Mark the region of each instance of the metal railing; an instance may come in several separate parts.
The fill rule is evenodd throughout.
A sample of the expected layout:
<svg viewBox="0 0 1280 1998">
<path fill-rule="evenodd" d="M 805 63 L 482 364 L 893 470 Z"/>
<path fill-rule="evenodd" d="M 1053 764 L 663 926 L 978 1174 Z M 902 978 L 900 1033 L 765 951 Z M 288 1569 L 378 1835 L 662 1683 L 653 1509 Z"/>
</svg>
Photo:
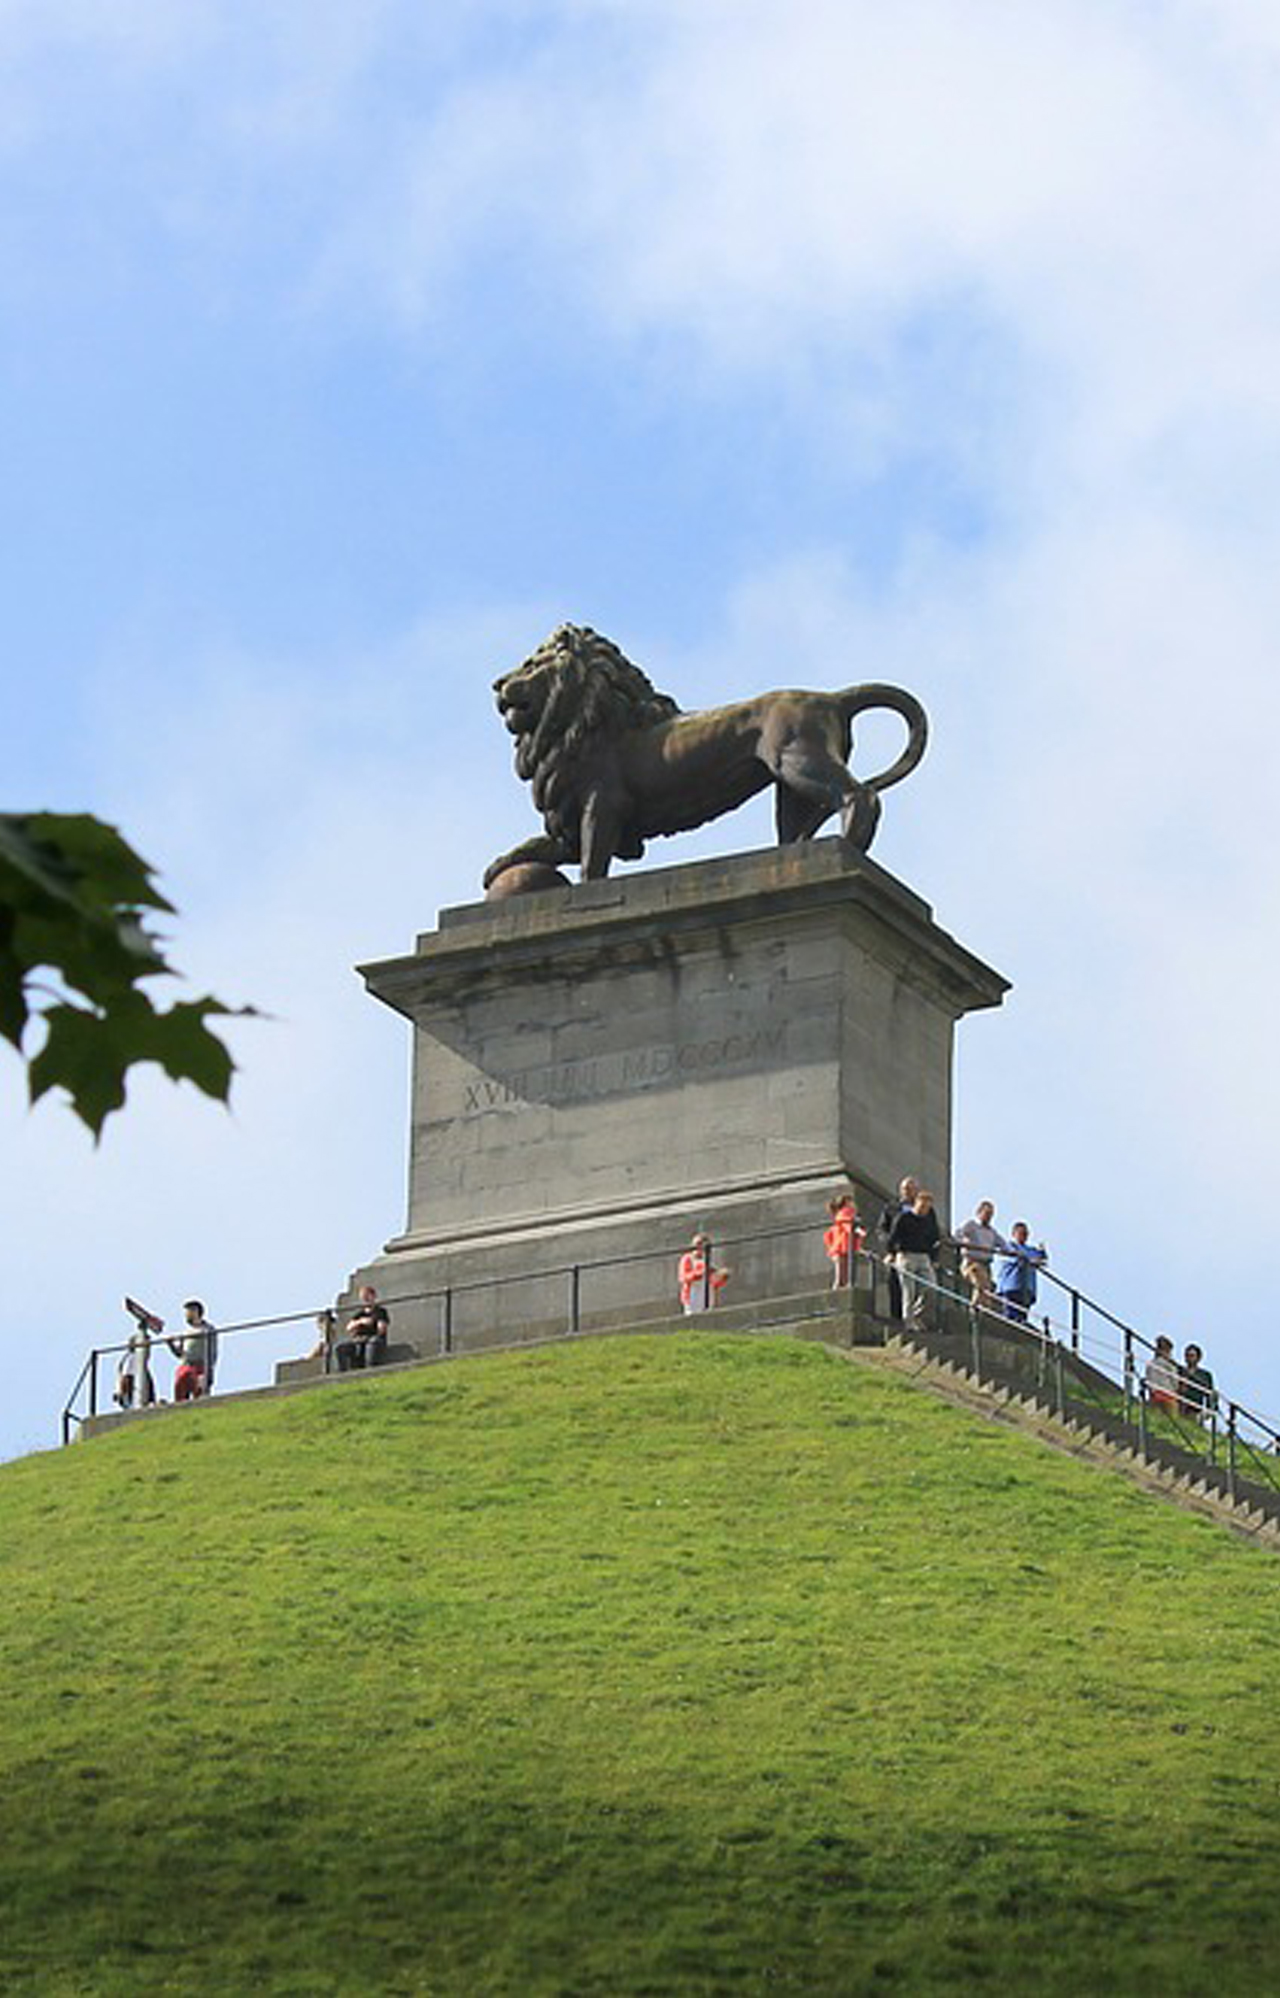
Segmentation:
<svg viewBox="0 0 1280 1998">
<path fill-rule="evenodd" d="M 1233 1496 L 1242 1480 L 1280 1492 L 1280 1429 L 1244 1404 L 1215 1394 L 1211 1405 L 1193 1409 L 1189 1393 L 1173 1407 L 1156 1404 L 1145 1374 L 1155 1343 L 1065 1279 L 1042 1267 L 1037 1274 L 1062 1299 L 1058 1311 L 1017 1318 L 976 1300 L 948 1267 L 945 1277 L 921 1282 L 940 1330 L 964 1342 L 956 1351 L 979 1380 L 994 1372 L 997 1345 L 1020 1344 L 1038 1395 L 1063 1414 L 1073 1402 L 1132 1438 L 1143 1454 L 1164 1443 L 1205 1462 Z M 688 1239 L 669 1246 L 388 1295 L 381 1300 L 392 1314 L 411 1306 L 416 1317 L 434 1317 L 436 1355 L 611 1329 L 643 1329 L 681 1314 L 674 1275 Z M 723 1306 L 750 1305 L 758 1328 L 788 1323 L 788 1303 L 816 1292 L 825 1265 L 821 1229 L 813 1220 L 707 1241 L 689 1310 L 699 1317 Z M 182 1328 L 153 1334 L 141 1349 L 135 1339 L 90 1349 L 61 1414 L 62 1442 L 73 1441 L 85 1422 L 104 1412 L 104 1385 L 130 1350 L 145 1371 L 154 1352 L 182 1339 Z M 248 1320 L 217 1328 L 219 1347 L 305 1324 L 322 1331 L 308 1355 L 332 1372 L 341 1341 L 331 1305 Z M 887 1321 L 894 1274 L 885 1258 L 865 1248 L 853 1258 L 844 1295 L 869 1318 Z M 732 1280 L 722 1294 L 719 1281 L 727 1270 Z M 761 1318 L 760 1311 L 776 1307 L 776 1318 Z M 954 1262 L 954 1246 L 946 1244 L 944 1258 Z"/>
<path fill-rule="evenodd" d="M 991 1364 L 994 1345 L 1023 1340 L 1032 1359 L 1036 1394 L 1060 1415 L 1092 1412 L 1103 1426 L 1150 1458 L 1173 1451 L 1200 1462 L 1234 1501 L 1243 1482 L 1280 1496 L 1280 1430 L 1272 1421 L 1219 1390 L 1189 1381 L 1175 1363 L 1176 1385 L 1170 1389 L 1152 1383 L 1147 1370 L 1157 1351 L 1155 1343 L 1063 1278 L 1041 1268 L 1037 1274 L 1056 1288 L 1064 1300 L 1062 1313 L 1006 1315 L 994 1302 L 984 1303 L 946 1282 L 927 1283 L 939 1328 L 967 1333 L 965 1358 L 969 1371 L 980 1379 L 1001 1371 Z M 963 1314 L 965 1325 L 957 1328 L 957 1314 Z"/>
<path fill-rule="evenodd" d="M 408 1307 L 435 1315 L 435 1355 L 447 1356 L 477 1344 L 467 1322 L 468 1306 L 481 1299 L 491 1305 L 523 1290 L 523 1306 L 500 1307 L 512 1323 L 534 1328 L 523 1341 L 604 1329 L 612 1316 L 638 1329 L 682 1314 L 674 1280 L 679 1258 L 689 1246 L 688 1237 L 674 1245 L 383 1295 L 379 1299 L 393 1316 Z M 701 1301 L 706 1309 L 717 1298 L 716 1277 L 729 1271 L 733 1282 L 733 1302 L 759 1303 L 765 1288 L 753 1282 L 752 1253 L 789 1239 L 798 1244 L 814 1239 L 814 1223 L 804 1221 L 708 1242 Z M 134 1346 L 130 1338 L 92 1348 L 86 1358 L 61 1414 L 62 1441 L 73 1441 L 84 1421 L 105 1412 L 104 1382 Z M 302 1324 L 318 1328 L 336 1319 L 332 1304 L 217 1326 L 218 1344 Z M 656 1275 L 637 1303 L 624 1308 L 592 1295 L 609 1276 L 642 1269 L 652 1265 Z M 310 1353 L 330 1373 L 340 1340 L 323 1332 Z M 150 1333 L 146 1357 L 182 1339 L 185 1328 Z M 808 1258 L 795 1258 L 798 1275 Z M 485 1343 L 523 1343 L 490 1338 Z M 804 1281 L 796 1291 L 814 1288 Z"/>
<path fill-rule="evenodd" d="M 172 1346 L 180 1344 L 188 1328 L 178 1325 L 172 1334 L 163 1330 L 90 1349 L 61 1414 L 61 1439 L 64 1445 L 74 1440 L 85 1420 L 105 1412 L 103 1377 L 119 1373 L 119 1361 L 131 1354 L 144 1375 L 150 1374 L 152 1354 L 172 1352 Z M 313 1309 L 244 1321 L 215 1328 L 220 1353 L 222 1343 L 304 1322 L 317 1323 L 321 1313 Z M 166 1405 L 157 1394 L 149 1401 L 139 1401 L 138 1406 Z M 114 1388 L 106 1389 L 106 1401 L 118 1399 Z M 181 1363 L 173 1354 L 175 1367 Z"/>
</svg>

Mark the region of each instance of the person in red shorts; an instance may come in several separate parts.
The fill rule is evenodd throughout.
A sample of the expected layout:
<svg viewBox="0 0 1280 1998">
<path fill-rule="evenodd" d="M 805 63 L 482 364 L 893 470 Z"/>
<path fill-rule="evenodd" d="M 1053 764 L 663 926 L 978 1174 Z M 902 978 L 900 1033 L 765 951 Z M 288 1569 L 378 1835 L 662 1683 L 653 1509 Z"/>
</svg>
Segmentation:
<svg viewBox="0 0 1280 1998">
<path fill-rule="evenodd" d="M 170 1340 L 170 1347 L 179 1362 L 174 1378 L 174 1400 L 180 1402 L 201 1397 L 212 1389 L 217 1347 L 217 1330 L 205 1319 L 203 1302 L 192 1298 L 183 1305 L 186 1329 L 179 1338 Z"/>
</svg>

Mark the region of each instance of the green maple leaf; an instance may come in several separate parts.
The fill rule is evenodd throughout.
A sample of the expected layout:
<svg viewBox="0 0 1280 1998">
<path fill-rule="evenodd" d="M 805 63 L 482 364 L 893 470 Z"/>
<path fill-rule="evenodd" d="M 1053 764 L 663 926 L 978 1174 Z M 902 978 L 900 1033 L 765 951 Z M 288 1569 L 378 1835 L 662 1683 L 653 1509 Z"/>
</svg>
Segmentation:
<svg viewBox="0 0 1280 1998">
<path fill-rule="evenodd" d="M 234 1068 L 230 1053 L 206 1021 L 233 1011 L 211 996 L 160 1009 L 140 987 L 142 980 L 173 973 L 145 924 L 144 912 L 172 910 L 155 885 L 152 870 L 114 828 L 86 814 L 0 814 L 0 1031 L 21 1054 L 32 1019 L 44 1021 L 44 1045 L 27 1063 L 32 1101 L 58 1086 L 66 1091 L 74 1110 L 97 1137 L 107 1116 L 125 1102 L 128 1071 L 140 1062 L 155 1061 L 174 1080 L 188 1080 L 214 1099 L 226 1101 Z M 40 1004 L 46 973 L 58 981 Z"/>
</svg>

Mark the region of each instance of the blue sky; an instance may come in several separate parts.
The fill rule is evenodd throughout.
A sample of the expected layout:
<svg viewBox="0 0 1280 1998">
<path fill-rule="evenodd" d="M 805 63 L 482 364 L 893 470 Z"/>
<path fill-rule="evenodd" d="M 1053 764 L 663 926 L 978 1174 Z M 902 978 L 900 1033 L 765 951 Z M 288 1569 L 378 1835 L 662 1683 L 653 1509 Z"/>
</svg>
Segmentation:
<svg viewBox="0 0 1280 1998">
<path fill-rule="evenodd" d="M 1280 494 L 1280 25 L 1256 0 L 1048 0 L 1027 11 L 975 0 L 538 3 L 182 0 L 0 0 L 0 544 L 10 807 L 92 808 L 126 827 L 181 910 L 172 952 L 196 988 L 254 1001 L 275 1017 L 234 1029 L 241 1069 L 232 1116 L 146 1076 L 96 1152 L 61 1107 L 25 1108 L 18 1064 L 0 1070 L 12 1350 L 0 1453 L 43 1444 L 85 1347 L 117 1336 L 126 1287 L 169 1307 L 196 1289 L 223 1321 L 322 1303 L 401 1223 L 407 1052 L 399 1023 L 364 997 L 351 965 L 401 949 L 530 826 L 488 687 L 565 616 L 604 629 L 689 707 L 777 684 L 896 678 L 923 697 L 935 726 L 926 769 L 890 798 L 876 856 L 933 902 L 939 921 L 1015 981 L 1005 1010 L 961 1029 L 955 1200 L 1027 1212 L 1063 1270 L 1136 1324 L 1199 1340 L 1243 1398 L 1280 1413 L 1263 1190 L 1280 1103 L 1270 1046 L 1279 900 L 1274 826 Z M 658 864 L 770 837 L 760 810 L 650 856 Z"/>
</svg>

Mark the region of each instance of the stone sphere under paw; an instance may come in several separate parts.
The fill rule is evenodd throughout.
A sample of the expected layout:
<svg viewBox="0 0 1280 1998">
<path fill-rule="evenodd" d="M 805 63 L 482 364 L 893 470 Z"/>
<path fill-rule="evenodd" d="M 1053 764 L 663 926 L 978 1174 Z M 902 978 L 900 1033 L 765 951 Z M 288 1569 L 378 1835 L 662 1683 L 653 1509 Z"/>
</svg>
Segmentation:
<svg viewBox="0 0 1280 1998">
<path fill-rule="evenodd" d="M 568 877 L 555 867 L 546 862 L 521 862 L 504 869 L 492 881 L 485 894 L 485 900 L 504 900 L 515 896 L 571 886 Z"/>
</svg>

